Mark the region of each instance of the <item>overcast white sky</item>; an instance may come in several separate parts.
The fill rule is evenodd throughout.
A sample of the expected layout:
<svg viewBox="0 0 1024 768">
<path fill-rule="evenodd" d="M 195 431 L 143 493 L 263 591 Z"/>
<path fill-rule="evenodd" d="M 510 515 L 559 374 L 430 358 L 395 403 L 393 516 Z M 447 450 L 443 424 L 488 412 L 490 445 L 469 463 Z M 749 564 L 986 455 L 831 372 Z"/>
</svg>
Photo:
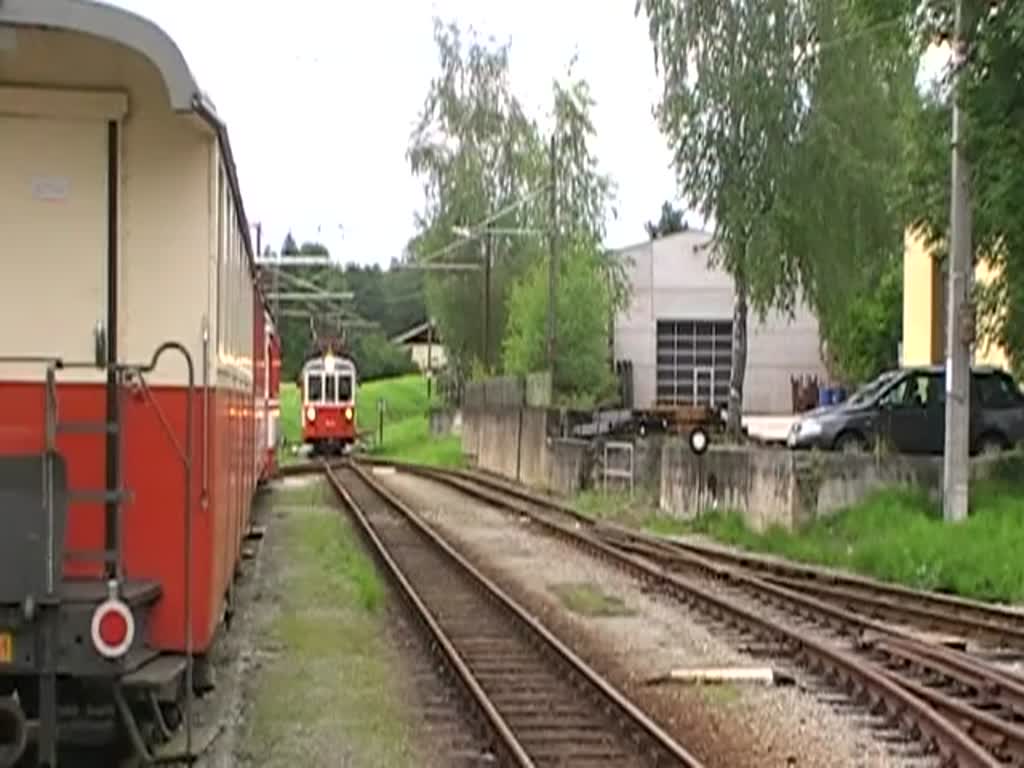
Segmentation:
<svg viewBox="0 0 1024 768">
<path fill-rule="evenodd" d="M 387 264 L 400 253 L 413 231 L 413 212 L 422 206 L 422 188 L 409 172 L 405 157 L 410 131 L 438 65 L 432 35 L 434 15 L 512 43 L 511 68 L 514 91 L 535 117 L 542 118 L 549 108 L 552 78 L 563 75 L 575 51 L 580 55 L 575 71 L 590 81 L 596 100 L 597 155 L 618 184 L 618 220 L 608 220 L 608 244 L 625 245 L 644 239 L 643 222 L 658 215 L 662 201 L 677 197 L 670 155 L 650 111 L 660 90 L 643 19 L 633 18 L 634 0 L 304 0 L 110 0 L 155 21 L 178 42 L 202 88 L 208 92 L 229 126 L 249 219 L 264 224 L 264 240 L 277 248 L 290 228 L 298 240 L 319 239 L 341 260 Z"/>
</svg>

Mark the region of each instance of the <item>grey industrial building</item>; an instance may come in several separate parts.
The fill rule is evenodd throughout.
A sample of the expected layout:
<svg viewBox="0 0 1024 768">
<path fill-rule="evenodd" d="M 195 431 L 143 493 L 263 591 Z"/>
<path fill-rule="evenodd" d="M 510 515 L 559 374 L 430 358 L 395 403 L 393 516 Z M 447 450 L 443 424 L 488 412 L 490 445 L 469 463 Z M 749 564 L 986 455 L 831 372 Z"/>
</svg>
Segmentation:
<svg viewBox="0 0 1024 768">
<path fill-rule="evenodd" d="M 633 408 L 647 408 L 657 404 L 726 404 L 730 377 L 734 295 L 733 279 L 725 272 L 708 266 L 712 235 L 699 229 L 687 231 L 620 249 L 627 262 L 632 285 L 630 304 L 615 320 L 613 345 L 616 363 L 631 375 Z M 747 372 L 743 408 L 745 415 L 780 415 L 792 413 L 791 376 L 812 375 L 824 381 L 826 373 L 822 362 L 817 319 L 801 304 L 792 316 L 772 311 L 762 323 L 752 311 L 749 318 Z"/>
</svg>

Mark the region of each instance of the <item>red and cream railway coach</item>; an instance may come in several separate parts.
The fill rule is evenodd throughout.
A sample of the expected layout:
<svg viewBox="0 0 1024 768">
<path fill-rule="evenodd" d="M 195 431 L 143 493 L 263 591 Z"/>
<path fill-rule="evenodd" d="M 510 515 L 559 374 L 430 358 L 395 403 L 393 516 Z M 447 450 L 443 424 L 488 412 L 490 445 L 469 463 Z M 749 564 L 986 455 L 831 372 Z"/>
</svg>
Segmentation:
<svg viewBox="0 0 1024 768">
<path fill-rule="evenodd" d="M 123 737 L 146 759 L 174 742 L 155 745 L 143 738 L 183 719 L 169 716 L 209 681 L 205 661 L 226 611 L 256 484 L 267 472 L 277 428 L 271 394 L 279 345 L 255 280 L 249 234 L 226 128 L 194 80 L 176 44 L 153 23 L 122 10 L 82 0 L 2 0 L 0 15 L 0 394 L 0 762 L 21 751 L 27 764 L 56 765 L 56 743 Z M 187 741 L 194 750 L 204 740 L 185 717 Z"/>
<path fill-rule="evenodd" d="M 275 331 L 270 314 L 265 313 L 265 366 L 262 372 L 264 391 L 263 401 L 266 407 L 266 418 L 263 431 L 265 456 L 260 481 L 264 482 L 272 478 L 277 472 L 277 454 L 281 439 L 280 428 L 280 398 L 281 346 L 279 335 Z"/>
</svg>

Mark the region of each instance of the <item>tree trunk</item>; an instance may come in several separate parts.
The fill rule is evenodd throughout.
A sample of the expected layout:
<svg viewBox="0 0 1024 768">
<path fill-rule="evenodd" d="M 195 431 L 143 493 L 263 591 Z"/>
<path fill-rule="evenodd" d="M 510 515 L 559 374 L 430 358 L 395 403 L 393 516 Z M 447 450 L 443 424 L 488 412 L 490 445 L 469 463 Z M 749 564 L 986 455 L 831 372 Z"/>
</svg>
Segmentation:
<svg viewBox="0 0 1024 768">
<path fill-rule="evenodd" d="M 732 338 L 732 365 L 728 404 L 727 434 L 734 439 L 739 439 L 742 434 L 742 408 L 747 356 L 747 338 L 748 298 L 745 280 L 739 275 L 735 280 L 736 292 L 734 307 Z"/>
</svg>

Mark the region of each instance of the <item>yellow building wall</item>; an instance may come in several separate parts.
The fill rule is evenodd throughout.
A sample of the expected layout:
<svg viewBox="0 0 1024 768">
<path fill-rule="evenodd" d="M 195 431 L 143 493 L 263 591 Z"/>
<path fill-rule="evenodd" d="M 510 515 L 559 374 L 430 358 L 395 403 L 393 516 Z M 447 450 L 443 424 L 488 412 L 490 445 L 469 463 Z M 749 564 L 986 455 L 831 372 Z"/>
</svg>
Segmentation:
<svg viewBox="0 0 1024 768">
<path fill-rule="evenodd" d="M 976 346 L 974 356 L 975 364 L 982 365 L 989 365 L 1010 370 L 1010 362 L 1005 350 L 1000 345 L 980 340 Z M 980 284 L 987 284 L 998 275 L 998 271 L 994 269 L 986 262 L 981 262 L 976 265 L 975 272 L 975 281 Z"/>
<path fill-rule="evenodd" d="M 943 284 L 941 272 L 922 236 L 915 231 L 909 229 L 905 235 L 903 290 L 903 331 L 902 364 L 908 366 L 937 364 L 943 359 Z"/>
<path fill-rule="evenodd" d="M 903 285 L 903 349 L 902 364 L 906 366 L 940 364 L 944 361 L 945 315 L 945 292 L 947 288 L 943 274 L 921 234 L 914 230 L 907 230 L 904 240 Z M 1009 369 L 1009 359 L 1004 349 L 999 345 L 982 341 L 977 344 L 974 355 L 974 365 L 991 365 Z M 975 282 L 986 284 L 998 274 L 988 263 L 981 261 L 975 266 Z"/>
</svg>

